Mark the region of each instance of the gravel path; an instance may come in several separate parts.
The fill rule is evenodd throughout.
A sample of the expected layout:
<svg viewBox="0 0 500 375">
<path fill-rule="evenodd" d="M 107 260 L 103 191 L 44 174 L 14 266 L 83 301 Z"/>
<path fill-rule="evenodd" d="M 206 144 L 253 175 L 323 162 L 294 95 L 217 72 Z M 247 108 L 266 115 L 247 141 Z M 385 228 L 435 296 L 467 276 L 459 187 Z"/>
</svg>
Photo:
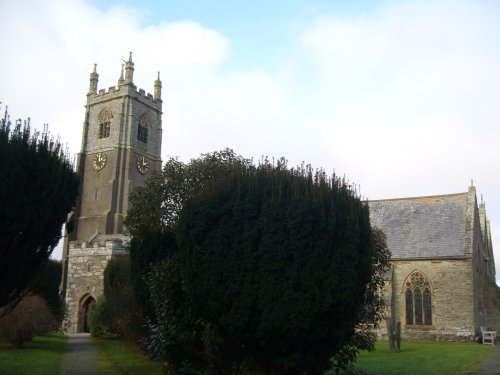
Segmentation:
<svg viewBox="0 0 500 375">
<path fill-rule="evenodd" d="M 90 335 L 87 333 L 81 333 L 77 334 L 68 334 L 67 352 L 64 356 L 60 370 L 60 375 L 94 375 L 98 374 L 97 367 L 97 351 L 95 346 L 90 343 Z"/>
</svg>

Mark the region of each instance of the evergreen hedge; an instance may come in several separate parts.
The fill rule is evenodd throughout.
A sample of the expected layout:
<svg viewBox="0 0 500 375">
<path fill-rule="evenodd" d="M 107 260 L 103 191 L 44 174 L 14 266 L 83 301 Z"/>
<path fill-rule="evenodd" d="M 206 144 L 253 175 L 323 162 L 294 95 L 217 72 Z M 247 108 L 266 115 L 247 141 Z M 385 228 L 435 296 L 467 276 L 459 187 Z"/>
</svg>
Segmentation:
<svg viewBox="0 0 500 375">
<path fill-rule="evenodd" d="M 288 169 L 285 161 L 281 160 L 275 165 L 265 161 L 257 167 L 239 163 L 213 169 L 209 178 L 183 202 L 175 232 L 177 243 L 169 251 L 168 259 L 155 266 L 148 279 L 157 322 L 151 343 L 163 345 L 159 353 L 179 370 L 188 364 L 219 374 L 234 374 L 244 364 L 246 368 L 264 374 L 319 374 L 330 367 L 330 358 L 353 339 L 355 326 L 359 320 L 368 285 L 374 273 L 373 260 L 376 249 L 369 220 L 368 206 L 345 180 L 308 167 Z"/>
</svg>

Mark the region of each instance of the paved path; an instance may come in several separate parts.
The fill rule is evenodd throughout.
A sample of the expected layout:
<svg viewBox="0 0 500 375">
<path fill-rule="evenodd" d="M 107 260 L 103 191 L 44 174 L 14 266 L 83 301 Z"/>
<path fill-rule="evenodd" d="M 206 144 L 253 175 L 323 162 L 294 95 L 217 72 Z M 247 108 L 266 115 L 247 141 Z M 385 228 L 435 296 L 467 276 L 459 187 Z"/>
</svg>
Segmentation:
<svg viewBox="0 0 500 375">
<path fill-rule="evenodd" d="M 94 375 L 98 374 L 97 367 L 97 351 L 95 346 L 90 343 L 90 335 L 87 333 L 81 333 L 77 334 L 68 334 L 67 352 L 65 353 L 60 370 L 60 375 Z"/>
<path fill-rule="evenodd" d="M 467 370 L 463 375 L 500 375 L 500 345 L 498 344 L 494 347 L 496 351 L 494 355 L 485 361 Z"/>
</svg>

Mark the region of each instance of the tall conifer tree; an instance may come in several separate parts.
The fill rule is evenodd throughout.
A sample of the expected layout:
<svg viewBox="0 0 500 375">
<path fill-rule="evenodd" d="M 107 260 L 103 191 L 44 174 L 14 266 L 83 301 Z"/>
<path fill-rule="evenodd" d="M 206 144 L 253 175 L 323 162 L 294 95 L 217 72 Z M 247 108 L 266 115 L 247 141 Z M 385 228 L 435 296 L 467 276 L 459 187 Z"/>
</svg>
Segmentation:
<svg viewBox="0 0 500 375">
<path fill-rule="evenodd" d="M 74 204 L 78 191 L 78 180 L 61 142 L 51 137 L 48 131 L 32 133 L 29 122 L 18 120 L 13 126 L 6 111 L 0 122 L 0 224 L 0 297 L 0 307 L 15 304 L 29 289 L 60 239 L 61 228 Z"/>
</svg>

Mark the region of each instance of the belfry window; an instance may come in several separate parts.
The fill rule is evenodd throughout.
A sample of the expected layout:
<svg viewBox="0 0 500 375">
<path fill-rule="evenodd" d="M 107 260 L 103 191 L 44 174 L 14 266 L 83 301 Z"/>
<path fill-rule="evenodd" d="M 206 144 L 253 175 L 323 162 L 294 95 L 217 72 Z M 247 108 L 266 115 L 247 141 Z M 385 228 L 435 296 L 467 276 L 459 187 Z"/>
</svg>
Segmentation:
<svg viewBox="0 0 500 375">
<path fill-rule="evenodd" d="M 427 279 L 421 272 L 415 271 L 406 279 L 404 288 L 406 311 L 406 325 L 415 326 L 428 326 L 432 325 L 432 295 L 430 283 Z"/>
<path fill-rule="evenodd" d="M 148 128 L 143 123 L 139 122 L 138 125 L 137 135 L 137 139 L 142 142 L 147 144 L 148 142 Z"/>
<path fill-rule="evenodd" d="M 98 136 L 99 139 L 110 137 L 111 121 L 113 118 L 113 114 L 109 108 L 103 108 L 100 112 L 98 116 L 98 121 L 99 125 Z"/>
<path fill-rule="evenodd" d="M 106 122 L 104 122 L 99 125 L 99 139 L 106 138 L 110 136 L 110 122 L 108 121 Z"/>
</svg>

